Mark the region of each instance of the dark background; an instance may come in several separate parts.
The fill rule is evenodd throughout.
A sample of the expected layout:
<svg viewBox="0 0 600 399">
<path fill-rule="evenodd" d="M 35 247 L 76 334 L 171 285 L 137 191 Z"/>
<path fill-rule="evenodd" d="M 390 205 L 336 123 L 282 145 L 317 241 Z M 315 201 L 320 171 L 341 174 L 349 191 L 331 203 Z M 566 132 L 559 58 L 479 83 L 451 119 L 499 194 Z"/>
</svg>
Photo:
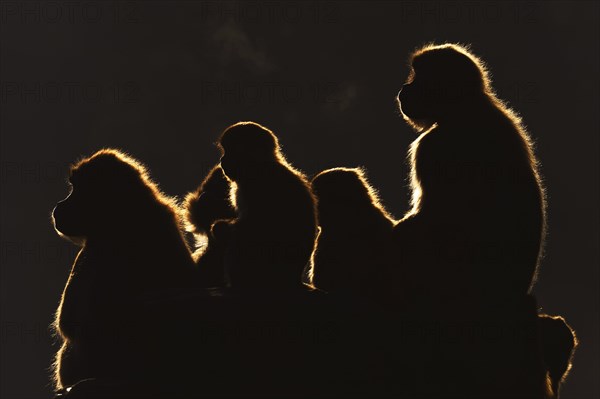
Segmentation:
<svg viewBox="0 0 600 399">
<path fill-rule="evenodd" d="M 599 9 L 597 1 L 544 2 L 480 1 L 439 2 L 241 2 L 69 2 L 1 2 L 1 184 L 1 398 L 42 398 L 50 396 L 48 370 L 55 347 L 48 328 L 77 249 L 58 237 L 48 219 L 54 204 L 68 193 L 65 178 L 69 163 L 102 147 L 120 147 L 146 163 L 166 193 L 181 196 L 195 188 L 219 156 L 213 142 L 223 128 L 239 120 L 255 120 L 275 130 L 291 163 L 311 174 L 330 166 L 365 166 L 389 209 L 399 218 L 407 208 L 405 153 L 415 135 L 399 117 L 394 98 L 407 74 L 406 57 L 413 48 L 428 41 L 472 43 L 474 51 L 489 63 L 498 94 L 520 113 L 536 142 L 549 197 L 549 232 L 546 256 L 535 292 L 544 313 L 564 315 L 576 330 L 581 343 L 571 375 L 562 393 L 565 399 L 599 397 L 599 256 L 598 177 Z"/>
</svg>

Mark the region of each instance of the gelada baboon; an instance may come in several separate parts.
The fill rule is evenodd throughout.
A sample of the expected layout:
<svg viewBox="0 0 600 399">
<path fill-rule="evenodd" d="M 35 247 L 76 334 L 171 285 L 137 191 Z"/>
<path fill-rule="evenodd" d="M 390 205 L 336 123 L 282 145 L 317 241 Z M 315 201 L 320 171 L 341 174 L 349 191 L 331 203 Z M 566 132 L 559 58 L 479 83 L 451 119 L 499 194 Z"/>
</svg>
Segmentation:
<svg viewBox="0 0 600 399">
<path fill-rule="evenodd" d="M 328 292 L 353 293 L 368 296 L 385 290 L 383 286 L 388 280 L 385 276 L 385 265 L 392 232 L 395 221 L 381 203 L 375 190 L 369 183 L 363 170 L 359 168 L 335 168 L 320 172 L 311 180 L 313 190 L 317 198 L 320 232 L 314 255 L 314 266 L 312 274 L 312 282 L 314 286 Z"/>
<path fill-rule="evenodd" d="M 545 197 L 532 142 L 518 115 L 499 99 L 493 91 L 488 71 L 482 61 L 465 46 L 454 44 L 429 44 L 415 51 L 410 57 L 410 76 L 397 97 L 403 118 L 420 134 L 409 149 L 412 208 L 395 227 L 397 253 L 393 268 L 396 302 L 406 318 L 437 321 L 445 334 L 457 326 L 465 330 L 455 340 L 438 343 L 428 341 L 421 352 L 419 369 L 427 369 L 434 361 L 437 366 L 435 390 L 446 395 L 460 393 L 464 397 L 543 397 L 545 388 L 545 372 L 536 336 L 537 314 L 534 298 L 528 295 L 535 279 L 545 232 Z M 484 334 L 470 334 L 469 330 L 479 325 L 489 325 L 494 330 L 510 331 L 494 341 Z"/>
<path fill-rule="evenodd" d="M 311 258 L 317 229 L 315 199 L 306 177 L 287 162 L 280 149 L 278 138 L 268 129 L 254 122 L 239 122 L 227 128 L 219 138 L 219 146 L 222 152 L 221 166 L 227 177 L 237 185 L 233 199 L 239 216 L 230 227 L 226 266 L 229 283 L 235 289 L 267 292 L 276 290 L 285 291 L 296 288 L 302 288 L 302 272 Z M 214 227 L 225 227 L 221 224 Z"/>
<path fill-rule="evenodd" d="M 449 304 L 459 296 L 474 306 L 486 306 L 482 298 L 516 298 L 529 292 L 535 279 L 545 233 L 545 197 L 532 142 L 519 116 L 497 97 L 492 88 L 489 74 L 483 62 L 465 46 L 454 44 L 430 44 L 415 51 L 410 58 L 411 73 L 397 97 L 403 118 L 421 134 L 412 144 L 409 153 L 411 171 L 412 209 L 397 226 L 398 243 L 404 250 L 401 257 L 409 271 L 401 278 L 409 284 L 408 290 Z"/>
<path fill-rule="evenodd" d="M 56 205 L 52 215 L 55 228 L 60 235 L 82 246 L 74 263 L 57 311 L 54 327 L 63 344 L 55 360 L 55 381 L 58 388 L 69 386 L 81 380 L 94 377 L 117 378 L 122 375 L 132 377 L 136 370 L 141 369 L 142 359 L 136 364 L 136 356 L 125 341 L 142 341 L 156 321 L 150 320 L 137 320 L 138 311 L 150 297 L 167 295 L 185 289 L 194 271 L 191 253 L 182 236 L 180 214 L 175 200 L 164 195 L 150 178 L 144 165 L 116 149 L 104 149 L 72 165 L 69 178 L 71 191 L 67 198 Z"/>
<path fill-rule="evenodd" d="M 194 234 L 197 249 L 194 253 L 194 259 L 198 265 L 203 285 L 210 286 L 219 286 L 224 283 L 223 254 L 224 244 L 215 237 L 212 227 L 217 221 L 226 221 L 235 219 L 237 215 L 231 201 L 231 183 L 225 175 L 221 167 L 217 165 L 210 171 L 196 191 L 190 193 L 186 196 L 184 205 L 187 230 Z"/>
</svg>

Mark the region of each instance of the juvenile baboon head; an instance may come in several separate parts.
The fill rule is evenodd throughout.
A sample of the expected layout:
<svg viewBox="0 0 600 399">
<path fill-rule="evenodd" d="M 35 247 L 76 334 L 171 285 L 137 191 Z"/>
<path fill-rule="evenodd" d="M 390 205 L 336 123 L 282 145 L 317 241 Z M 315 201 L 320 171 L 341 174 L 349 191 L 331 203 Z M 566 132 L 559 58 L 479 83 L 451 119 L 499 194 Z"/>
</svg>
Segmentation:
<svg viewBox="0 0 600 399">
<path fill-rule="evenodd" d="M 226 175 L 234 181 L 254 179 L 260 178 L 261 174 L 265 173 L 275 165 L 280 162 L 282 157 L 280 153 L 278 139 L 270 130 L 254 122 L 239 122 L 227 128 L 222 134 L 219 140 L 219 146 L 222 153 L 221 162 L 221 166 Z"/>
<path fill-rule="evenodd" d="M 320 227 L 336 229 L 347 229 L 350 225 L 358 229 L 372 227 L 382 221 L 387 221 L 391 223 L 392 218 L 380 202 L 377 192 L 370 184 L 363 169 L 357 168 L 344 168 L 340 167 L 322 171 L 313 178 L 311 183 L 317 199 Z"/>
</svg>

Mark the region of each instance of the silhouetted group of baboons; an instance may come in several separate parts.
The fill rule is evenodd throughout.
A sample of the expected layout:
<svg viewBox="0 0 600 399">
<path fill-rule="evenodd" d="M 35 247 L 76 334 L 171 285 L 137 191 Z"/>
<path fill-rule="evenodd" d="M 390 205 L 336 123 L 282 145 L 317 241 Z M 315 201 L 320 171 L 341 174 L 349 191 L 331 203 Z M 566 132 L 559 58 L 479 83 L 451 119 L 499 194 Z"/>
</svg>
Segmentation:
<svg viewBox="0 0 600 399">
<path fill-rule="evenodd" d="M 276 134 L 254 122 L 239 122 L 227 128 L 217 140 L 222 159 L 182 203 L 163 194 L 140 162 L 119 151 L 105 148 L 73 165 L 70 174 L 71 194 L 52 211 L 57 232 L 81 246 L 56 313 L 55 329 L 62 343 L 54 365 L 58 398 L 279 397 L 524 398 L 554 399 L 571 365 L 571 357 L 577 343 L 573 331 L 561 317 L 541 314 L 531 292 L 541 258 L 546 227 L 545 195 L 531 141 L 518 116 L 495 96 L 485 65 L 464 46 L 454 44 L 430 45 L 415 51 L 410 58 L 411 74 L 397 97 L 403 118 L 420 134 L 408 152 L 412 208 L 401 220 L 395 220 L 385 209 L 361 168 L 336 168 L 320 172 L 311 179 L 291 165 L 282 154 Z M 193 234 L 195 250 L 187 244 Z"/>
</svg>

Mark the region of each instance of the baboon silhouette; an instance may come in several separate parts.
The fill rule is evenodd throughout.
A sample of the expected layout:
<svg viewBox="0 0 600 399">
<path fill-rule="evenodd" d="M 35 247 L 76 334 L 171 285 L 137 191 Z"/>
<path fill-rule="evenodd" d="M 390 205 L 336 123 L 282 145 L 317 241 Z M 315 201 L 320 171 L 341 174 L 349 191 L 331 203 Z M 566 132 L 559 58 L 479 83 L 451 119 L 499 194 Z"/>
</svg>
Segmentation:
<svg viewBox="0 0 600 399">
<path fill-rule="evenodd" d="M 519 297 L 529 292 L 535 279 L 545 237 L 545 196 L 532 141 L 519 116 L 497 97 L 492 88 L 489 74 L 483 62 L 465 46 L 454 44 L 429 44 L 415 51 L 410 58 L 411 74 L 398 95 L 398 102 L 403 118 L 421 134 L 411 145 L 409 153 L 412 208 L 397 226 L 398 244 L 405 249 L 412 246 L 412 251 L 405 250 L 402 255 L 407 273 L 401 280 L 410 281 L 412 292 L 419 291 L 437 301 L 452 302 L 459 292 L 461 298 L 493 298 L 497 301 Z M 484 301 L 466 301 L 472 305 L 486 307 Z"/>
<path fill-rule="evenodd" d="M 302 272 L 311 258 L 317 229 L 315 197 L 305 176 L 287 162 L 281 151 L 277 137 L 268 129 L 254 122 L 239 122 L 227 128 L 220 137 L 219 144 L 222 154 L 220 165 L 227 177 L 236 184 L 234 200 L 239 217 L 230 226 L 230 237 L 226 259 L 228 282 L 232 288 L 260 292 L 287 291 L 302 287 Z M 226 226 L 221 222 L 220 227 Z"/>
<path fill-rule="evenodd" d="M 381 203 L 374 188 L 369 183 L 362 168 L 335 168 L 320 172 L 312 180 L 311 184 L 317 198 L 320 232 L 315 250 L 312 283 L 318 288 L 328 292 L 335 292 L 357 294 L 372 298 L 386 291 L 384 287 L 387 281 L 385 265 L 395 221 Z"/>
<path fill-rule="evenodd" d="M 194 253 L 194 259 L 198 265 L 202 285 L 209 286 L 222 286 L 224 282 L 224 243 L 217 238 L 212 228 L 214 224 L 220 221 L 230 221 L 236 218 L 237 214 L 231 202 L 231 183 L 225 175 L 220 165 L 216 165 L 209 172 L 197 190 L 187 195 L 184 202 L 185 216 L 188 230 L 194 234 L 197 249 Z"/>
<path fill-rule="evenodd" d="M 572 366 L 572 359 L 578 343 L 574 330 L 570 327 L 562 317 L 542 314 L 538 317 L 543 354 L 544 363 L 546 367 L 550 381 L 553 394 L 558 398 L 561 384 L 565 381 Z"/>
<path fill-rule="evenodd" d="M 225 174 L 234 184 L 233 201 L 238 217 L 232 221 L 221 221 L 214 224 L 212 230 L 217 240 L 225 243 L 226 292 L 235 304 L 235 315 L 230 316 L 236 323 L 236 337 L 226 349 L 230 357 L 232 382 L 241 395 L 258 394 L 262 397 L 307 397 L 319 392 L 331 393 L 332 385 L 341 388 L 337 379 L 326 375 L 324 368 L 332 369 L 334 353 L 338 353 L 339 342 L 324 338 L 331 329 L 329 319 L 334 312 L 323 309 L 331 309 L 321 292 L 306 286 L 302 280 L 304 269 L 311 259 L 317 232 L 316 204 L 309 182 L 303 174 L 288 163 L 281 151 L 278 139 L 272 131 L 254 122 L 239 122 L 225 129 L 218 141 L 222 155 L 220 164 Z M 310 382 L 300 381 L 307 375 Z"/>
<path fill-rule="evenodd" d="M 137 315 L 152 313 L 141 311 L 149 299 L 186 290 L 194 273 L 192 256 L 182 236 L 180 214 L 177 201 L 163 194 L 149 176 L 146 168 L 133 158 L 115 149 L 103 149 L 73 165 L 70 172 L 71 193 L 54 208 L 52 216 L 56 231 L 63 237 L 71 240 L 82 247 L 74 263 L 57 311 L 54 326 L 63 344 L 55 359 L 55 382 L 58 390 L 87 378 L 134 379 L 137 374 L 141 379 L 144 361 L 137 357 L 144 352 L 151 359 L 148 349 L 141 344 L 157 321 L 140 319 Z M 134 350 L 139 340 L 140 351 Z"/>
<path fill-rule="evenodd" d="M 397 99 L 402 116 L 420 135 L 411 145 L 409 154 L 412 207 L 394 228 L 397 250 L 392 270 L 397 307 L 408 320 L 434 321 L 439 323 L 439 336 L 452 335 L 457 327 L 461 332 L 454 341 L 426 341 L 415 369 L 429 370 L 428 375 L 436 380 L 431 391 L 442 397 L 460 393 L 463 397 L 545 397 L 547 388 L 537 325 L 537 311 L 534 298 L 529 294 L 536 277 L 545 235 L 545 195 L 532 142 L 519 116 L 498 98 L 492 88 L 488 71 L 484 64 L 466 45 L 447 44 L 429 44 L 413 52 L 409 59 L 411 72 Z M 493 331 L 506 331 L 497 340 L 479 332 L 482 325 Z"/>
</svg>

